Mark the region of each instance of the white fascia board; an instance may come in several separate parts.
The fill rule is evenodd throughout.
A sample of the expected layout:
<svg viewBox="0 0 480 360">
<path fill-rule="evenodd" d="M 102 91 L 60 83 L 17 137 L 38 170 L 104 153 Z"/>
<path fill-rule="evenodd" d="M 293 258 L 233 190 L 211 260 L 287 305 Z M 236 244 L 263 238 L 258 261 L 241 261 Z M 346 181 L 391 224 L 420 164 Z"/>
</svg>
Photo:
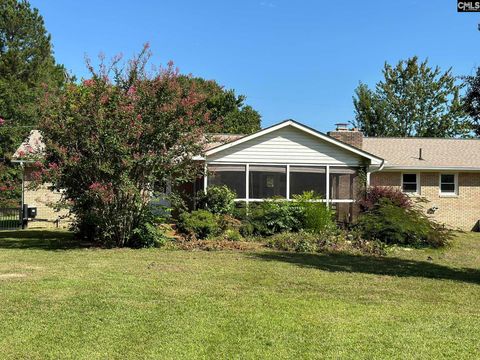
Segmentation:
<svg viewBox="0 0 480 360">
<path fill-rule="evenodd" d="M 390 165 L 386 165 L 382 171 L 464 171 L 466 172 L 471 171 L 476 172 L 480 171 L 480 167 L 453 166 L 412 166 Z"/>
</svg>

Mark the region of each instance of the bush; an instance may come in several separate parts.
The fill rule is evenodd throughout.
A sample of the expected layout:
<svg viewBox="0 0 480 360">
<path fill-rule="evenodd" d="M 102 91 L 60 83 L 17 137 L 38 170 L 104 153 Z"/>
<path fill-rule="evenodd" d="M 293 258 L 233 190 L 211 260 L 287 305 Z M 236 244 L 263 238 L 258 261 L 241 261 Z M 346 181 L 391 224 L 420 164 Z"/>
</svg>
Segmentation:
<svg viewBox="0 0 480 360">
<path fill-rule="evenodd" d="M 329 234 L 321 235 L 309 232 L 302 231 L 295 233 L 287 232 L 276 234 L 268 238 L 267 242 L 267 246 L 278 250 L 296 252 L 337 252 L 357 254 L 385 255 L 385 245 L 377 241 L 367 241 L 362 239 L 354 234 L 348 234 L 342 231 L 333 232 Z"/>
<path fill-rule="evenodd" d="M 224 240 L 233 241 L 240 241 L 243 239 L 241 234 L 240 234 L 238 230 L 230 229 L 226 229 L 222 235 L 222 238 L 223 236 Z"/>
<path fill-rule="evenodd" d="M 168 239 L 165 234 L 163 230 L 158 226 L 149 222 L 145 222 L 147 223 L 142 224 L 135 229 L 134 230 L 131 238 L 127 245 L 134 248 L 139 248 L 160 247 L 166 244 Z"/>
<path fill-rule="evenodd" d="M 248 214 L 245 221 L 248 222 L 253 229 L 253 235 L 269 236 L 279 232 L 290 231 L 296 232 L 302 228 L 302 220 L 303 216 L 300 208 L 295 204 L 282 200 L 268 200 L 261 203 L 253 204 L 249 204 Z"/>
<path fill-rule="evenodd" d="M 179 231 L 189 236 L 193 236 L 198 239 L 204 239 L 210 236 L 214 236 L 218 234 L 220 229 L 218 222 L 217 216 L 208 211 L 204 210 L 197 210 L 190 213 L 186 212 L 180 214 L 177 224 Z"/>
<path fill-rule="evenodd" d="M 318 234 L 334 230 L 336 227 L 334 220 L 334 212 L 328 207 L 326 203 L 318 201 L 322 199 L 322 198 L 315 195 L 313 191 L 305 192 L 301 195 L 293 196 L 299 209 L 299 214 L 301 214 L 301 220 L 303 229 Z"/>
<path fill-rule="evenodd" d="M 420 209 L 400 207 L 388 199 L 382 198 L 374 208 L 360 216 L 358 225 L 363 237 L 369 239 L 376 239 L 387 244 L 392 244 L 416 246 L 427 246 L 438 247 L 446 245 L 451 236 L 451 232 L 428 218 Z"/>
<path fill-rule="evenodd" d="M 200 190 L 197 194 L 197 203 L 199 208 L 209 211 L 214 214 L 225 214 L 232 215 L 235 205 L 234 200 L 236 197 L 236 193 L 228 188 L 227 186 L 224 185 L 220 186 L 214 186 L 207 188 L 206 192 Z"/>
<path fill-rule="evenodd" d="M 400 190 L 395 188 L 389 187 L 384 187 L 374 186 L 376 187 L 371 187 L 366 190 L 365 195 L 359 202 L 360 211 L 365 212 L 370 211 L 376 207 L 382 199 L 387 199 L 393 204 L 398 207 L 406 209 L 411 209 L 415 206 L 411 198 Z"/>
<path fill-rule="evenodd" d="M 289 232 L 285 232 L 273 235 L 267 241 L 267 246 L 274 248 L 278 250 L 286 251 L 303 252 L 315 252 L 319 250 L 319 241 L 318 237 L 314 234 L 302 231 L 295 233 Z"/>
<path fill-rule="evenodd" d="M 230 215 L 224 215 L 220 217 L 219 221 L 219 225 L 221 229 L 225 231 L 228 230 L 234 230 L 238 232 L 242 225 L 242 222 L 239 220 Z"/>
</svg>

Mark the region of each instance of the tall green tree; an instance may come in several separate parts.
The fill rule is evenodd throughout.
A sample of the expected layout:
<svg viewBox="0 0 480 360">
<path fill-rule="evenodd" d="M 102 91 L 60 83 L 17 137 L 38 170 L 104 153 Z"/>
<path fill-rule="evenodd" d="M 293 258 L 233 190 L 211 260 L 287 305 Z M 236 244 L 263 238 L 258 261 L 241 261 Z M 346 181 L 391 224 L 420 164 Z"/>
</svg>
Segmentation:
<svg viewBox="0 0 480 360">
<path fill-rule="evenodd" d="M 243 95 L 236 95 L 234 89 L 226 89 L 213 80 L 208 80 L 198 77 L 194 77 L 182 76 L 180 80 L 185 87 L 194 86 L 199 93 L 202 94 L 204 99 L 201 104 L 205 112 L 210 113 L 210 120 L 211 124 L 207 128 L 208 132 L 219 133 L 232 133 L 249 134 L 261 129 L 261 117 L 259 113 L 250 106 L 245 104 L 246 97 Z"/>
<path fill-rule="evenodd" d="M 473 76 L 467 76 L 463 78 L 467 87 L 467 89 L 464 98 L 464 107 L 466 112 L 470 117 L 470 122 L 473 133 L 477 136 L 480 136 L 480 67 L 476 69 L 476 74 Z"/>
<path fill-rule="evenodd" d="M 53 55 L 50 36 L 46 31 L 43 19 L 37 9 L 32 8 L 27 1 L 3 0 L 0 3 L 0 203 L 13 203 L 18 195 L 18 170 L 10 164 L 11 156 L 15 149 L 38 121 L 39 101 L 44 87 L 61 86 L 64 81 L 65 75 L 63 66 L 56 64 Z"/>
<path fill-rule="evenodd" d="M 461 86 L 456 83 L 456 79 L 452 74 L 450 69 L 444 72 L 438 67 L 433 68 L 429 66 L 427 60 L 420 62 L 416 56 L 399 62 L 393 67 L 386 62 L 382 71 L 384 79 L 377 83 L 374 90 L 369 89 L 367 85 L 361 83 L 356 89 L 353 99 L 355 111 L 355 120 L 353 124 L 364 132 L 368 136 L 388 136 L 445 137 L 466 136 L 470 131 L 470 126 L 465 114 L 459 94 Z"/>
</svg>

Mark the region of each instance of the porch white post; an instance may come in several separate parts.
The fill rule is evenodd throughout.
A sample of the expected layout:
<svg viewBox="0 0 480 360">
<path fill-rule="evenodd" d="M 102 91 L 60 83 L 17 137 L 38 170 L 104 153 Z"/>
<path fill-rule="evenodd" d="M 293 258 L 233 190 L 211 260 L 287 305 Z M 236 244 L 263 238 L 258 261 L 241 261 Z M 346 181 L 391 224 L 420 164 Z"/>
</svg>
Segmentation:
<svg viewBox="0 0 480 360">
<path fill-rule="evenodd" d="M 289 200 L 290 200 L 290 166 L 288 163 L 286 166 L 286 199 Z"/>
<path fill-rule="evenodd" d="M 370 185 L 370 183 L 371 179 L 370 181 L 371 172 L 368 170 L 367 169 L 366 176 L 366 187 L 368 188 Z"/>
<path fill-rule="evenodd" d="M 245 193 L 246 204 L 248 207 L 249 199 L 249 164 L 246 164 L 246 176 L 245 180 L 246 186 L 245 184 L 246 195 Z"/>
<path fill-rule="evenodd" d="M 326 165 L 326 199 L 326 203 L 329 207 L 330 199 L 330 166 L 328 165 Z"/>
<path fill-rule="evenodd" d="M 203 189 L 205 193 L 207 191 L 208 179 L 208 169 L 207 164 L 205 161 L 204 170 L 204 178 Z"/>
</svg>

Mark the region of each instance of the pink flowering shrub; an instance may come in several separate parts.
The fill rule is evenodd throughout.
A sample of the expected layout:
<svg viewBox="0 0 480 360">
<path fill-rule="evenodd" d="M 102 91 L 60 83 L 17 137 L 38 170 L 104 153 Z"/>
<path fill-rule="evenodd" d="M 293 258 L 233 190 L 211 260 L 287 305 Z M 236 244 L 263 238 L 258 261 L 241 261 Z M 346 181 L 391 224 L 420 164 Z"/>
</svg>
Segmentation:
<svg viewBox="0 0 480 360">
<path fill-rule="evenodd" d="M 189 88 L 179 82 L 179 71 L 171 64 L 153 73 L 145 70 L 149 57 L 147 45 L 140 54 L 129 62 L 126 67 L 119 66 L 119 58 L 115 58 L 109 67 L 102 63 L 97 70 L 87 63 L 92 76 L 79 84 L 70 83 L 62 90 L 45 97 L 40 127 L 46 144 L 46 159 L 37 170 L 40 180 L 52 183 L 54 188 L 61 190 L 65 200 L 71 203 L 77 230 L 81 236 L 107 245 L 118 246 L 129 245 L 133 237 L 149 218 L 149 199 L 166 181 L 170 181 L 173 187 L 196 178 L 202 171 L 201 165 L 192 159 L 192 155 L 201 155 L 204 129 L 209 122 L 209 116 L 199 104 L 202 99 L 193 86 Z"/>
<path fill-rule="evenodd" d="M 360 209 L 364 212 L 370 211 L 378 205 L 382 199 L 387 199 L 394 205 L 404 209 L 411 209 L 415 206 L 411 198 L 399 189 L 388 187 L 373 186 L 367 189 L 365 195 L 359 202 Z"/>
</svg>

